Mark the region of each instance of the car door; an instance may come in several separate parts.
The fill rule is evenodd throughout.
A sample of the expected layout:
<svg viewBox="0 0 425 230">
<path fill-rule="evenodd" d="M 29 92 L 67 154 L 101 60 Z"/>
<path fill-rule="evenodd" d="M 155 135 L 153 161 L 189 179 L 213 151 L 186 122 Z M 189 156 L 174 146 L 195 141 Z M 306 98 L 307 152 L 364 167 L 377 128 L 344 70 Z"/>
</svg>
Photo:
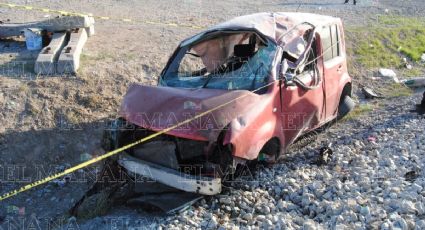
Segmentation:
<svg viewBox="0 0 425 230">
<path fill-rule="evenodd" d="M 319 82 L 318 87 L 311 89 L 306 89 L 297 84 L 288 85 L 283 84 L 281 89 L 282 97 L 282 124 L 286 145 L 291 143 L 300 135 L 305 131 L 318 127 L 321 123 L 322 119 L 324 105 L 323 82 Z M 316 51 L 311 58 L 307 59 L 307 63 L 312 63 L 307 65 L 303 72 L 299 73 L 297 76 L 301 82 L 308 86 L 314 85 L 314 79 L 312 74 L 323 74 L 320 70 L 321 63 L 317 56 L 320 52 L 318 44 L 319 40 L 315 40 L 311 49 Z M 318 65 L 317 72 L 313 73 L 314 69 L 313 65 Z"/>
<path fill-rule="evenodd" d="M 324 90 L 326 105 L 325 111 L 327 121 L 335 118 L 339 101 L 339 90 L 340 92 L 339 82 L 346 68 L 344 60 L 344 54 L 341 48 L 341 33 L 337 24 L 332 24 L 328 26 L 324 26 L 320 32 L 322 43 L 322 47 L 324 67 L 324 76 L 325 92 Z"/>
</svg>

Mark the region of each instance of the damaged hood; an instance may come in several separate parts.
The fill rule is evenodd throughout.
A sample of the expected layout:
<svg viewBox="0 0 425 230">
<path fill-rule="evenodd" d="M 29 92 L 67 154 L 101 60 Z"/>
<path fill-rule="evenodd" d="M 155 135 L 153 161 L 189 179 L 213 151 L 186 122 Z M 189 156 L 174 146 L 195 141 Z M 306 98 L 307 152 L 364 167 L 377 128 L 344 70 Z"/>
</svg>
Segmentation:
<svg viewBox="0 0 425 230">
<path fill-rule="evenodd" d="M 195 119 L 189 123 L 184 124 L 168 132 L 168 134 L 180 137 L 206 141 L 211 140 L 215 140 L 218 134 L 225 127 L 234 119 L 239 117 L 261 101 L 262 96 L 245 90 L 236 90 L 232 91 L 215 89 L 206 89 L 202 88 L 196 89 L 177 88 L 154 86 L 146 86 L 138 84 L 134 84 L 129 89 L 123 100 L 120 110 L 120 115 L 128 121 L 141 127 L 155 131 L 159 131 L 177 124 L 208 111 L 207 115 Z"/>
</svg>

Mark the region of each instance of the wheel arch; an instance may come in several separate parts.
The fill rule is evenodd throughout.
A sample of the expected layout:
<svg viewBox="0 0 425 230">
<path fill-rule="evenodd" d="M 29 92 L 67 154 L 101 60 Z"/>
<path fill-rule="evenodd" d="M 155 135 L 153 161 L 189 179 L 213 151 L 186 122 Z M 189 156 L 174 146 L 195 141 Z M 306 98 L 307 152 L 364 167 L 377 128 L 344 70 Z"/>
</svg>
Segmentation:
<svg viewBox="0 0 425 230">
<path fill-rule="evenodd" d="M 346 82 L 342 90 L 340 97 L 340 99 L 343 98 L 343 97 L 348 95 L 348 96 L 352 97 L 352 83 L 350 82 Z"/>
<path fill-rule="evenodd" d="M 276 155 L 276 160 L 279 157 L 282 151 L 281 149 L 282 145 L 280 138 L 276 136 L 274 136 L 268 140 L 262 147 L 259 153 L 260 154 L 263 150 L 268 148 L 270 147 L 274 148 L 277 152 L 275 153 Z M 272 146 L 275 145 L 277 146 Z"/>
</svg>

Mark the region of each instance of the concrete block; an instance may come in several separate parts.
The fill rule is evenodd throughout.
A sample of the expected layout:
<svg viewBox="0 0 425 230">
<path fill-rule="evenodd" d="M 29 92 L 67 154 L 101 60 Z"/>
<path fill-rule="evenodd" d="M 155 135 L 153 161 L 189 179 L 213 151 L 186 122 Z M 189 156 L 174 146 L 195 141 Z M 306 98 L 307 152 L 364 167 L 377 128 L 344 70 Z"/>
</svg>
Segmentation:
<svg viewBox="0 0 425 230">
<path fill-rule="evenodd" d="M 36 60 L 34 70 L 36 74 L 47 75 L 52 75 L 56 74 L 56 64 L 58 60 L 60 53 L 60 52 L 67 42 L 66 39 L 66 33 L 54 33 L 52 37 L 52 39 L 48 46 L 44 47 L 39 54 Z"/>
<path fill-rule="evenodd" d="M 42 21 L 23 23 L 8 23 L 0 24 L 0 37 L 2 38 L 14 36 L 18 36 L 22 34 L 22 31 L 28 28 L 39 28 L 51 32 L 64 31 L 77 28 L 88 28 L 93 26 L 95 22 L 93 17 L 87 16 L 64 16 L 60 17 L 51 18 Z"/>
<path fill-rule="evenodd" d="M 57 71 L 59 74 L 68 73 L 74 74 L 78 70 L 80 62 L 80 56 L 82 52 L 83 47 L 86 42 L 88 37 L 86 29 L 82 28 L 73 30 L 70 34 L 70 38 L 68 43 L 62 50 L 58 60 L 57 67 Z"/>
</svg>

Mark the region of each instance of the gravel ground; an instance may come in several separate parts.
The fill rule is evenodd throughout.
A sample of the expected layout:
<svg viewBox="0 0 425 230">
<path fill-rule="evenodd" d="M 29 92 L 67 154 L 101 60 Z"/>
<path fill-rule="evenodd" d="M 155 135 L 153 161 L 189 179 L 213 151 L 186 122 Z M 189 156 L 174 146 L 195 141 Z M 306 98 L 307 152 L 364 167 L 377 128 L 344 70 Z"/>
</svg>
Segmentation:
<svg viewBox="0 0 425 230">
<path fill-rule="evenodd" d="M 263 227 L 297 229 L 333 228 L 338 229 L 344 225 L 349 229 L 381 228 L 425 229 L 424 217 L 424 154 L 423 119 L 409 112 L 411 106 L 420 99 L 418 94 L 411 97 L 381 100 L 382 106 L 364 117 L 336 125 L 318 136 L 317 140 L 305 147 L 289 154 L 278 164 L 271 168 L 259 169 L 253 176 L 233 184 L 222 195 L 204 199 L 186 212 L 173 216 L 164 216 L 124 207 L 117 207 L 105 216 L 83 221 L 63 216 L 75 201 L 80 198 L 90 183 L 81 182 L 63 185 L 60 181 L 42 186 L 2 202 L 0 206 L 0 229 L 10 229 L 11 222 L 17 226 L 36 224 L 45 229 L 53 222 L 53 226 L 66 228 L 78 225 L 80 229 L 175 228 L 259 228 Z M 40 177 L 33 173 L 44 167 L 43 175 L 81 163 L 83 154 L 97 155 L 103 153 L 99 146 L 104 118 L 114 117 L 121 99 L 129 84 L 136 82 L 154 85 L 156 77 L 179 41 L 197 32 L 193 29 L 119 23 L 112 21 L 97 21 L 96 26 L 97 35 L 89 39 L 85 47 L 81 70 L 76 77 L 65 78 L 57 77 L 35 79 L 31 67 L 36 53 L 26 51 L 22 41 L 0 41 L 0 93 L 0 193 L 8 192 Z M 129 0 L 81 1 L 38 1 L 17 0 L 13 3 L 84 12 L 114 17 L 129 17 L 140 20 L 173 21 L 208 26 L 241 15 L 264 11 L 302 11 L 333 15 L 342 18 L 347 26 L 361 25 L 380 14 L 389 13 L 413 16 L 424 16 L 425 1 L 360 0 L 357 7 L 342 4 L 343 0 L 263 1 L 231 1 L 159 0 L 135 1 Z M 17 22 L 42 19 L 45 14 L 0 8 L 0 20 L 9 19 Z M 332 142 L 334 154 L 330 165 L 318 166 L 314 163 L 320 147 Z M 62 119 L 77 122 L 77 129 L 68 129 L 60 126 Z M 405 173 L 417 170 L 418 178 L 412 182 L 405 180 Z M 5 166 L 14 166 L 15 170 L 10 179 L 5 178 Z M 17 64 L 16 69 L 4 71 L 4 65 Z M 18 65 L 27 62 L 29 67 Z"/>
<path fill-rule="evenodd" d="M 419 101 L 417 96 L 384 102 L 383 107 L 360 119 L 335 125 L 325 132 L 319 135 L 318 140 L 307 146 L 291 153 L 280 163 L 271 168 L 266 168 L 258 171 L 253 179 L 240 182 L 227 192 L 210 200 L 189 211 L 168 221 L 165 228 L 203 228 L 207 227 L 224 229 L 238 227 L 242 229 L 268 228 L 279 229 L 425 229 L 425 173 L 423 169 L 425 165 L 425 140 L 423 136 L 425 118 L 410 112 L 412 101 Z M 320 166 L 316 164 L 319 148 L 333 143 L 333 154 L 329 164 Z"/>
</svg>

